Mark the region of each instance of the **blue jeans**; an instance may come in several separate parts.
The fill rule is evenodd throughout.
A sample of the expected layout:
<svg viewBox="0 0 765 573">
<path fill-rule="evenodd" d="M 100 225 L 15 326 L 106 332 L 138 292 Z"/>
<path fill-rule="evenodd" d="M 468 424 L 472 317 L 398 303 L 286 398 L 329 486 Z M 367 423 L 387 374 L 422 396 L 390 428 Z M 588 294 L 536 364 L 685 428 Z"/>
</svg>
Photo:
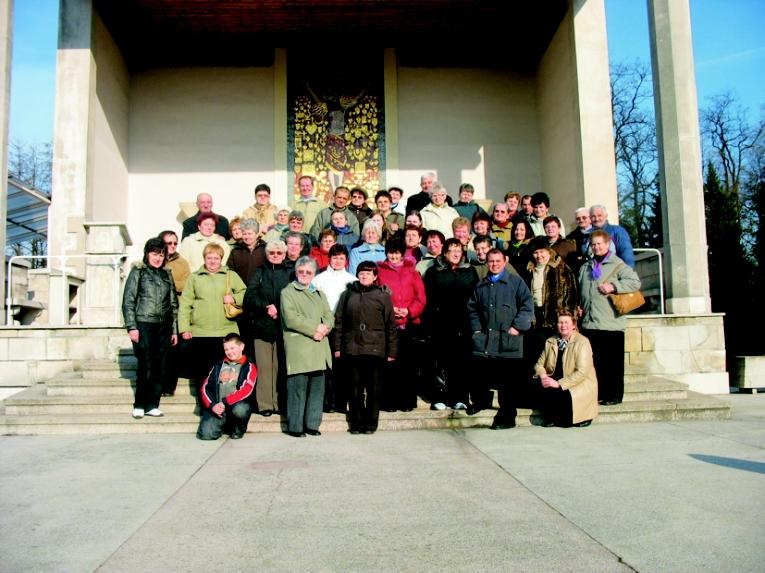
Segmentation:
<svg viewBox="0 0 765 573">
<path fill-rule="evenodd" d="M 236 432 L 245 433 L 247 429 L 248 424 L 251 414 L 251 407 L 248 402 L 241 401 L 226 409 L 220 418 L 208 410 L 203 410 L 202 415 L 197 433 L 197 437 L 202 440 L 216 440 L 223 434 L 224 429 L 228 429 L 232 433 Z"/>
<path fill-rule="evenodd" d="M 324 370 L 289 375 L 287 379 L 287 408 L 288 430 L 292 432 L 302 432 L 306 430 L 318 430 L 322 420 L 324 392 Z"/>
</svg>

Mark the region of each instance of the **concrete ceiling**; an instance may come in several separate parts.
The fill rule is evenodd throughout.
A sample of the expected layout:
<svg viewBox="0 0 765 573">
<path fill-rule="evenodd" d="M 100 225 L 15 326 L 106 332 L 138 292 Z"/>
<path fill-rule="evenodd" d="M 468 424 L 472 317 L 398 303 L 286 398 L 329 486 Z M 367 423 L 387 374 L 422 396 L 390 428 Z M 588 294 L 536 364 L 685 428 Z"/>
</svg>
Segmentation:
<svg viewBox="0 0 765 573">
<path fill-rule="evenodd" d="M 253 66 L 270 65 L 274 47 L 321 49 L 324 58 L 332 58 L 328 65 L 342 64 L 344 54 L 373 48 L 396 47 L 401 65 L 426 66 L 482 66 L 533 70 L 568 8 L 568 0 L 195 0 L 94 0 L 95 7 L 116 41 L 131 69 L 176 66 Z"/>
</svg>

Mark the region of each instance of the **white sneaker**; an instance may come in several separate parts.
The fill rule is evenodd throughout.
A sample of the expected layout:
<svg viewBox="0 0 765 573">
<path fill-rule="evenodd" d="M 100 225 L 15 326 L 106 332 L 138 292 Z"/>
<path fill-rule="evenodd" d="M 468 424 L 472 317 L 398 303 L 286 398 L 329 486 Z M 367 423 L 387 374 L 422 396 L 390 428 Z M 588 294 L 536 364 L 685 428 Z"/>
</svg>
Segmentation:
<svg viewBox="0 0 765 573">
<path fill-rule="evenodd" d="M 438 402 L 431 405 L 431 409 L 433 410 L 437 410 L 442 411 L 446 409 L 446 405 L 442 402 Z"/>
<path fill-rule="evenodd" d="M 463 403 L 462 402 L 458 402 L 454 405 L 453 409 L 456 410 L 467 410 L 467 406 Z"/>
<path fill-rule="evenodd" d="M 132 412 L 132 417 L 136 419 L 139 419 L 144 417 L 144 410 L 141 408 L 134 408 Z"/>
<path fill-rule="evenodd" d="M 160 417 L 164 415 L 162 411 L 158 408 L 154 408 L 145 413 L 147 417 L 148 416 L 155 417 Z"/>
</svg>

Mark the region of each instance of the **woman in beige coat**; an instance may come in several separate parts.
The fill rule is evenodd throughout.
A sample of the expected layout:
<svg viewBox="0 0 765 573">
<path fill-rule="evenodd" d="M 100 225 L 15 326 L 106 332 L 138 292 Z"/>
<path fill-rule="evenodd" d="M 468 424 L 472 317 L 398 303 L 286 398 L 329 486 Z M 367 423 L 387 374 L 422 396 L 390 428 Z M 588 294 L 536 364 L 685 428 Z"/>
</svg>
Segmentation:
<svg viewBox="0 0 765 573">
<path fill-rule="evenodd" d="M 547 339 L 542 353 L 535 366 L 535 378 L 539 380 L 540 408 L 546 418 L 542 425 L 546 427 L 557 426 L 563 427 L 578 426 L 588 426 L 598 414 L 598 388 L 595 370 L 593 365 L 592 350 L 588 339 L 576 331 L 575 319 L 569 311 L 560 311 L 557 324 L 558 335 Z"/>
</svg>

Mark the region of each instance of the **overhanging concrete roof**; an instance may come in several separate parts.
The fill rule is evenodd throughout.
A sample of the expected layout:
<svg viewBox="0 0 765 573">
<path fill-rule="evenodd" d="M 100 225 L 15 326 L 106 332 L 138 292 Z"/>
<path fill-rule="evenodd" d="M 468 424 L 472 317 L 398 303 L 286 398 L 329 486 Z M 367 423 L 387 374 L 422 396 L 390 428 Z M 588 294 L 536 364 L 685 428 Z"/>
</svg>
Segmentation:
<svg viewBox="0 0 765 573">
<path fill-rule="evenodd" d="M 567 0 L 136 0 L 94 0 L 94 5 L 119 46 L 131 69 L 173 66 L 262 66 L 271 64 L 274 47 L 296 48 L 302 46 L 321 52 L 327 66 L 343 66 L 343 55 L 372 47 L 397 47 L 401 64 L 414 66 L 483 65 L 532 70 L 569 7 Z"/>
</svg>

